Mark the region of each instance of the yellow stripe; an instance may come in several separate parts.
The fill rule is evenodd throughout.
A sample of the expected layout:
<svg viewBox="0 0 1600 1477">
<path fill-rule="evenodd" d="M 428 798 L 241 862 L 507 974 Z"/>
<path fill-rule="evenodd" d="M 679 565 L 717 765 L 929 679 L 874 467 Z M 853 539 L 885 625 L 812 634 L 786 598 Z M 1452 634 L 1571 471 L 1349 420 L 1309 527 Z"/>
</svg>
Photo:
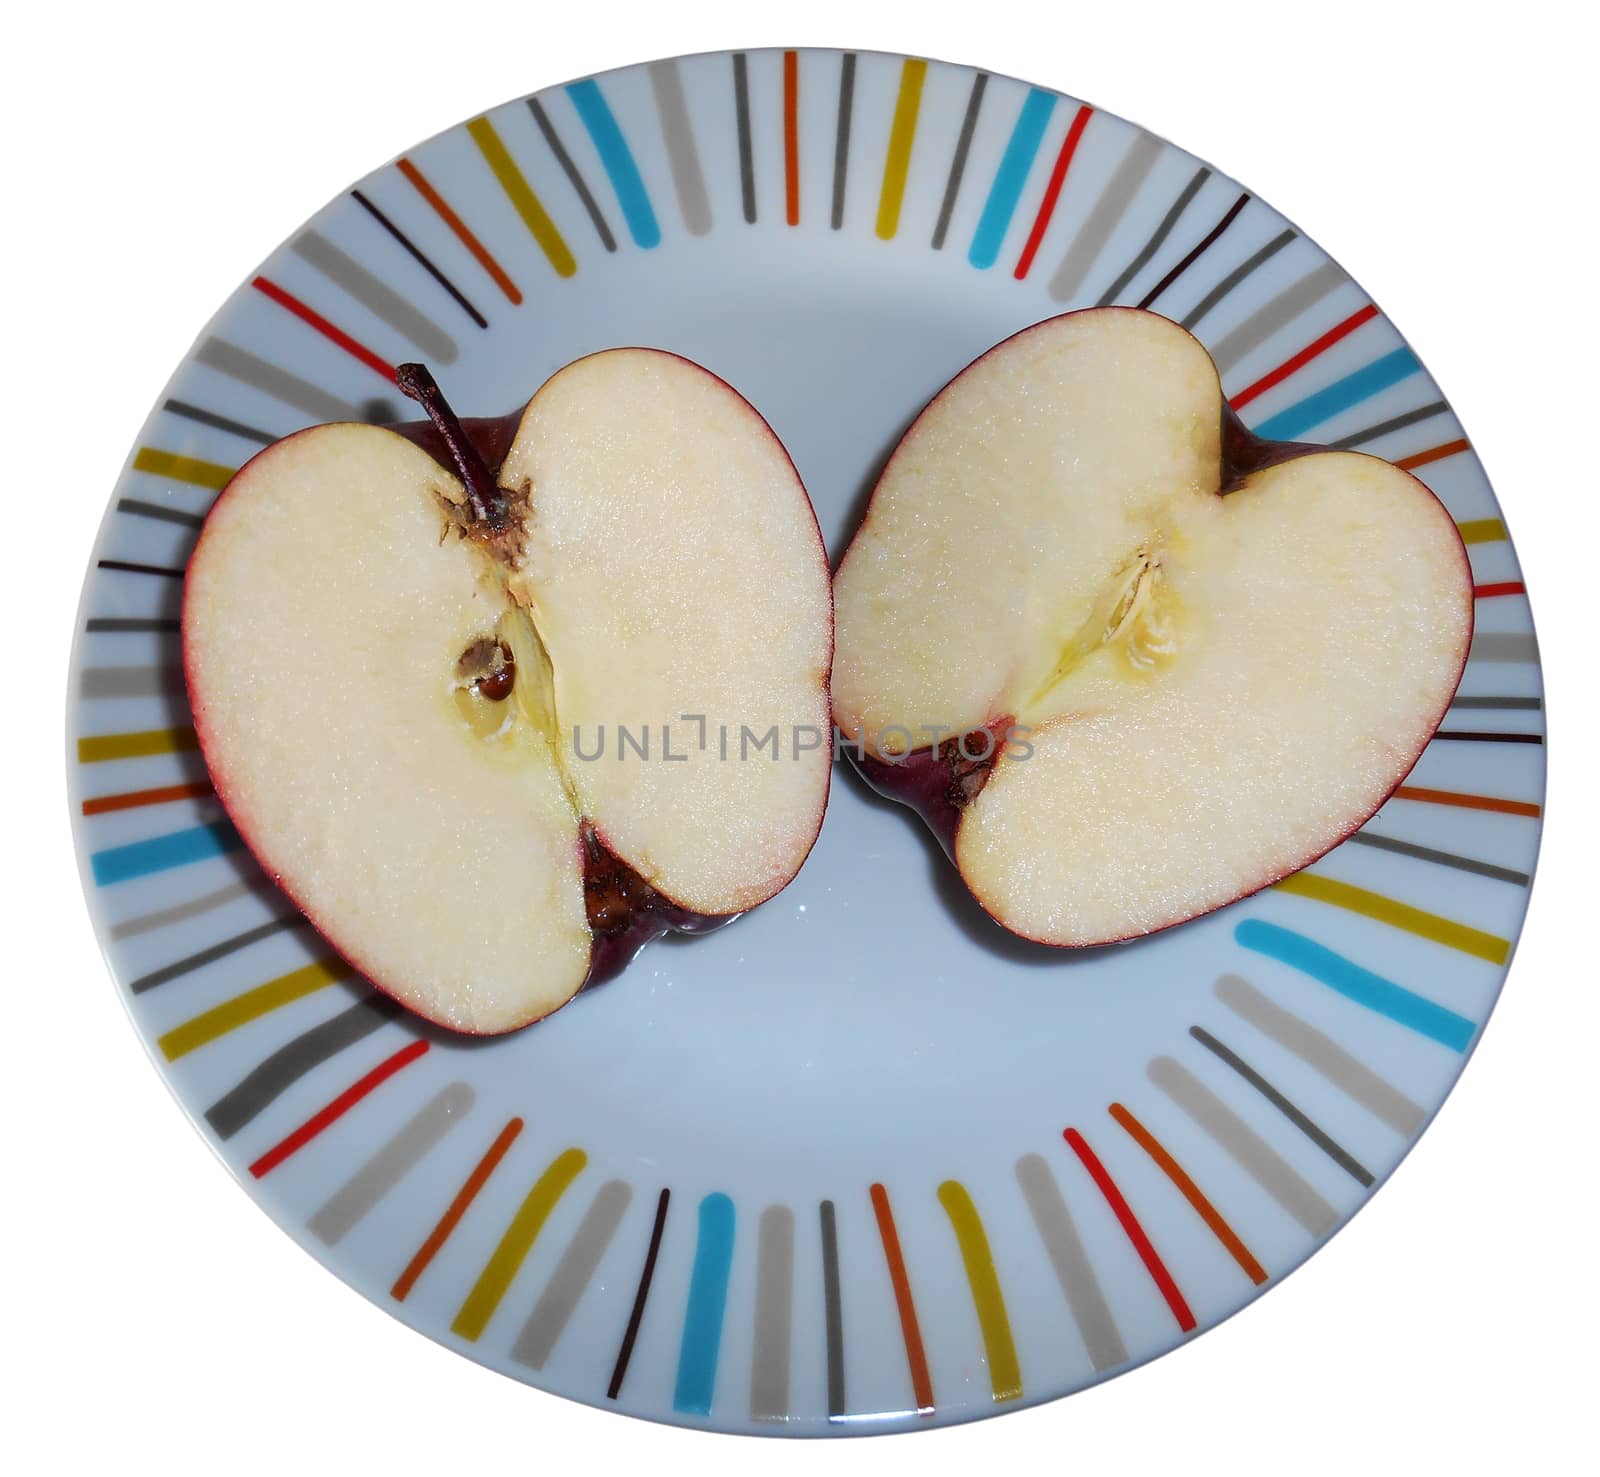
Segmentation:
<svg viewBox="0 0 1600 1477">
<path fill-rule="evenodd" d="M 987 1357 L 993 1400 L 997 1403 L 1021 1397 L 1023 1389 L 1019 1363 L 1002 1294 L 984 1228 L 967 1190 L 956 1180 L 946 1180 L 937 1192 L 955 1233 L 976 1308 Z"/>
<path fill-rule="evenodd" d="M 1277 890 L 1340 907 L 1496 964 L 1506 963 L 1511 946 L 1508 940 L 1399 902 L 1380 894 L 1315 873 L 1301 872 L 1276 883 Z"/>
<path fill-rule="evenodd" d="M 91 763 L 172 753 L 194 751 L 198 746 L 195 731 L 190 727 L 83 737 L 78 740 L 78 758 L 80 763 Z"/>
<path fill-rule="evenodd" d="M 1459 533 L 1464 543 L 1468 545 L 1505 540 L 1508 536 L 1504 523 L 1499 519 L 1467 520 L 1458 524 Z"/>
<path fill-rule="evenodd" d="M 539 1234 L 546 1219 L 568 1187 L 588 1163 L 585 1151 L 571 1147 L 551 1162 L 527 1196 L 451 1324 L 453 1332 L 474 1342 L 482 1333 Z"/>
<path fill-rule="evenodd" d="M 885 163 L 876 227 L 877 236 L 887 241 L 896 235 L 917 124 L 922 90 L 927 68 L 927 61 L 909 58 L 904 61 Z"/>
<path fill-rule="evenodd" d="M 141 447 L 136 454 L 132 466 L 134 471 L 149 473 L 193 485 L 218 491 L 224 488 L 236 473 L 234 468 L 149 447 Z"/>
<path fill-rule="evenodd" d="M 481 117 L 467 124 L 467 129 L 504 191 L 558 274 L 563 277 L 573 276 L 577 269 L 575 259 L 560 233 L 487 118 Z"/>
<path fill-rule="evenodd" d="M 353 972 L 344 961 L 318 961 L 239 995 L 173 1029 L 158 1039 L 157 1045 L 168 1060 L 175 1060 L 244 1025 L 290 1003 L 346 978 Z"/>
</svg>

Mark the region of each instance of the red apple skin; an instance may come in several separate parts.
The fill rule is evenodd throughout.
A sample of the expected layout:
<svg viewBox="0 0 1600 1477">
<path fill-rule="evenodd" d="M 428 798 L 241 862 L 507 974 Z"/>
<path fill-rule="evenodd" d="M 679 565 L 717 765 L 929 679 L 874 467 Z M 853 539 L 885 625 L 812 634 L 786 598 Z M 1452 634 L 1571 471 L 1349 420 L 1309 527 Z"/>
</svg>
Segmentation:
<svg viewBox="0 0 1600 1477">
<path fill-rule="evenodd" d="M 336 921 L 320 917 L 267 862 L 253 835 L 253 821 L 229 784 L 226 770 L 210 743 L 205 704 L 197 692 L 188 615 L 189 586 L 186 579 L 180 616 L 183 674 L 199 749 L 212 781 L 216 797 L 257 864 L 335 954 L 382 993 L 401 999 L 365 968 L 358 954 L 340 944 Z M 651 900 L 621 928 L 592 935 L 589 971 L 579 989 L 563 1004 L 510 1030 L 517 1031 L 546 1020 L 590 989 L 616 978 L 647 944 L 672 932 L 699 934 L 717 931 L 750 910 L 711 916 L 688 910 L 654 887 Z M 501 416 L 463 419 L 461 425 L 486 465 L 496 474 L 508 453 L 527 406 Z M 454 475 L 441 435 L 427 419 L 384 425 L 418 446 Z M 251 457 L 225 486 L 208 512 L 190 556 L 197 552 L 211 527 L 211 516 L 258 456 L 316 427 L 308 427 L 286 436 Z M 744 403 L 783 454 L 802 489 L 804 485 L 785 446 L 759 411 L 724 379 L 711 376 Z M 408 1000 L 399 1001 L 412 1014 L 459 1035 L 481 1037 L 508 1034 L 475 1030 L 424 1012 Z M 831 772 L 818 806 L 815 825 L 790 881 L 814 849 L 826 812 Z M 829 570 L 825 544 L 808 494 L 805 501 L 815 531 L 817 556 L 825 575 Z M 834 645 L 832 587 L 828 581 L 828 671 L 831 667 Z M 586 889 L 596 871 L 587 852 L 583 858 Z M 684 361 L 704 373 L 712 372 L 686 358 Z M 832 704 L 825 675 L 823 697 Z"/>
<path fill-rule="evenodd" d="M 982 788 L 982 781 L 973 786 L 963 803 L 952 793 L 948 766 L 933 749 L 917 749 L 892 762 L 849 748 L 850 760 L 873 790 L 913 810 L 928 825 L 952 864 L 956 866 L 956 839 L 964 809 Z M 1220 496 L 1226 496 L 1252 474 L 1306 455 L 1332 449 L 1315 443 L 1266 440 L 1251 433 L 1225 398 L 1222 403 Z M 1267 874 L 1207 912 L 1213 912 L 1254 895 L 1322 858 L 1366 825 L 1400 787 L 1446 717 L 1468 660 L 1475 623 L 1475 606 L 1469 603 L 1466 631 L 1450 696 L 1426 730 L 1427 736 L 1408 768 L 1363 816 L 1326 847 L 1288 869 Z M 856 538 L 870 519 L 877 493 L 916 422 L 969 370 L 1020 336 L 1055 320 L 1049 318 L 1024 328 L 993 346 L 945 384 L 928 402 L 885 464 L 838 567 L 842 569 Z M 1101 947 L 1130 942 L 1151 933 L 1135 933 L 1086 945 L 1037 938 L 1004 925 L 969 888 L 975 904 L 1002 929 L 1045 947 L 1064 950 Z M 1457 543 L 1465 587 L 1472 587 L 1470 559 L 1458 532 Z M 1003 715 L 983 726 L 1003 739 L 1014 719 Z M 1121 313 L 1141 310 L 1109 306 L 1075 311 Z M 1185 917 L 1149 932 L 1161 932 L 1193 919 Z M 1437 493 L 1413 476 L 1418 486 L 1438 503 Z M 989 761 L 991 767 L 1006 745 L 998 742 Z"/>
</svg>

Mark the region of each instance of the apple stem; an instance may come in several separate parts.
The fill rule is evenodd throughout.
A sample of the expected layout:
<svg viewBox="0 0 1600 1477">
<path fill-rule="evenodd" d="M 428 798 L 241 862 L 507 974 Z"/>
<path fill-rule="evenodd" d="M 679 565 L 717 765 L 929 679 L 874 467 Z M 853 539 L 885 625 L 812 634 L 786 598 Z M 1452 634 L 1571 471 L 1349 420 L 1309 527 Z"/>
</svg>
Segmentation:
<svg viewBox="0 0 1600 1477">
<path fill-rule="evenodd" d="M 395 382 L 402 394 L 421 405 L 442 439 L 465 489 L 473 522 L 498 530 L 505 524 L 507 516 L 507 497 L 467 436 L 459 419 L 451 408 L 430 371 L 421 363 L 407 363 L 396 367 Z"/>
</svg>

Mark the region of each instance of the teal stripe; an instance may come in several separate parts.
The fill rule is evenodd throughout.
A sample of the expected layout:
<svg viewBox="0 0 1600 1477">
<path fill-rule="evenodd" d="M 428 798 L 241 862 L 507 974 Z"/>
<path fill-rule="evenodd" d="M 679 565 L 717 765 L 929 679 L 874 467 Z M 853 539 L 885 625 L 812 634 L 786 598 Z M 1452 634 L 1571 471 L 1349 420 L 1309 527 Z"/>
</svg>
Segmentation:
<svg viewBox="0 0 1600 1477">
<path fill-rule="evenodd" d="M 733 1202 L 725 1193 L 708 1194 L 699 1205 L 698 1238 L 681 1341 L 673 1406 L 677 1412 L 705 1415 L 711 1412 L 734 1240 L 735 1214 Z"/>
<path fill-rule="evenodd" d="M 1361 967 L 1299 933 L 1252 918 L 1235 926 L 1235 940 L 1242 946 L 1297 969 L 1365 1007 L 1458 1052 L 1465 1052 L 1477 1029 L 1474 1022 Z"/>
<path fill-rule="evenodd" d="M 1305 398 L 1252 428 L 1254 434 L 1265 439 L 1291 439 L 1349 409 L 1420 370 L 1421 364 L 1410 349 L 1402 347 Z"/>
<path fill-rule="evenodd" d="M 636 244 L 643 248 L 653 248 L 661 242 L 660 230 L 641 176 L 631 152 L 597 81 L 587 79 L 567 86 L 566 90 L 600 155 Z"/>
<path fill-rule="evenodd" d="M 1031 169 L 1056 102 L 1056 94 L 1035 88 L 1030 91 L 1021 108 L 982 213 L 969 250 L 969 263 L 976 268 L 987 269 L 997 260 L 1018 201 Z"/>
<path fill-rule="evenodd" d="M 185 865 L 239 849 L 243 841 L 230 823 L 222 821 L 91 853 L 90 858 L 93 877 L 97 885 L 106 886 Z"/>
</svg>

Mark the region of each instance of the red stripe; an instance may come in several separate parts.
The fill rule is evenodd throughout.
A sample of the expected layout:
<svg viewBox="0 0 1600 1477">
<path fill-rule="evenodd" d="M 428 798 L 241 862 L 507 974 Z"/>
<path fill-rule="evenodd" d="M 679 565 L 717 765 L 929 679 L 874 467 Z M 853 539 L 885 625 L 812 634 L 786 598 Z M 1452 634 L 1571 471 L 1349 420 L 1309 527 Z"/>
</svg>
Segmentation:
<svg viewBox="0 0 1600 1477">
<path fill-rule="evenodd" d="M 1057 203 L 1071 160 L 1093 110 L 1089 105 L 1080 105 L 1060 149 L 1036 217 L 1014 271 L 1014 277 L 1018 280 L 1024 279 L 1030 269 Z"/>
<path fill-rule="evenodd" d="M 1477 599 L 1526 594 L 1525 584 L 1519 580 L 1475 585 L 1473 594 Z"/>
<path fill-rule="evenodd" d="M 258 276 L 251 282 L 253 286 L 383 377 L 392 385 L 395 378 L 395 368 L 372 351 L 305 304 L 268 279 Z"/>
<path fill-rule="evenodd" d="M 260 1179 L 315 1138 L 384 1082 L 428 1051 L 430 1042 L 419 1038 L 381 1063 L 249 1166 L 249 1173 Z"/>
<path fill-rule="evenodd" d="M 784 129 L 786 185 L 786 215 L 788 226 L 798 226 L 800 219 L 800 197 L 798 151 L 798 64 L 797 53 L 791 50 L 784 53 L 783 82 Z"/>
<path fill-rule="evenodd" d="M 1196 1320 L 1174 1280 L 1110 1175 L 1078 1131 L 1068 1127 L 1063 1136 L 1094 1180 L 1167 1303 L 1182 1330 L 1188 1332 L 1196 1328 Z"/>
<path fill-rule="evenodd" d="M 1229 401 L 1233 409 L 1238 410 L 1290 376 L 1365 323 L 1377 316 L 1376 305 L 1369 304 L 1347 318 L 1263 377 L 1247 387 Z"/>
</svg>

